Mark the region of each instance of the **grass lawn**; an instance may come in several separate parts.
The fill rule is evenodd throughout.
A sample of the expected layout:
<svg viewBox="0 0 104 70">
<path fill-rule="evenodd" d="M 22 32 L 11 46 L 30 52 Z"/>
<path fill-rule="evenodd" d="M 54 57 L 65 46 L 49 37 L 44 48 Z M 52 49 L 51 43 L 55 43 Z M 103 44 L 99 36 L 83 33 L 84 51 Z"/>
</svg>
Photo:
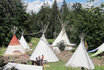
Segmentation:
<svg viewBox="0 0 104 70">
<path fill-rule="evenodd" d="M 2 47 L 1 47 L 0 50 L 0 56 L 3 56 L 4 52 L 5 54 L 6 48 Z"/>
<path fill-rule="evenodd" d="M 57 62 L 45 64 L 50 66 L 45 69 L 47 70 L 80 70 L 80 68 L 75 68 L 67 67 L 64 65 L 68 62 L 63 61 L 59 61 Z M 101 66 L 95 65 L 95 69 L 93 70 L 104 70 L 104 66 Z"/>
</svg>

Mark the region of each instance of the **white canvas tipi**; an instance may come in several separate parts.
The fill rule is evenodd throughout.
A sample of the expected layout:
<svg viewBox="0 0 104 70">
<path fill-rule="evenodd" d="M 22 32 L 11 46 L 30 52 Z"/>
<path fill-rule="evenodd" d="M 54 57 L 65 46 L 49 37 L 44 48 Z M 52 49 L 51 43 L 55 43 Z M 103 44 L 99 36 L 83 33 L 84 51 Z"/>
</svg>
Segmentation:
<svg viewBox="0 0 104 70">
<path fill-rule="evenodd" d="M 82 38 L 81 41 L 81 42 L 76 50 L 72 56 L 69 60 L 66 65 L 68 68 L 68 66 L 75 67 L 82 67 L 86 68 L 90 70 L 93 70 L 94 69 L 94 65 L 89 56 L 85 48 L 84 43 Z"/>
<path fill-rule="evenodd" d="M 57 46 L 57 44 L 63 41 L 64 43 L 67 47 L 65 47 L 65 50 L 72 50 L 73 48 L 71 47 L 75 45 L 76 44 L 71 44 L 65 31 L 65 30 L 64 26 L 61 31 L 55 41 L 54 41 L 52 45 L 55 46 Z"/>
<path fill-rule="evenodd" d="M 40 56 L 44 55 L 44 60 L 47 60 L 49 62 L 54 62 L 59 61 L 59 60 L 55 54 L 49 46 L 49 45 L 46 39 L 45 38 L 44 34 L 43 33 L 42 37 L 41 37 L 39 42 L 35 49 L 30 58 L 30 60 L 36 60 L 36 57 L 40 57 L 38 56 L 42 57 Z"/>
<path fill-rule="evenodd" d="M 4 56 L 12 56 L 21 55 L 25 54 L 25 50 L 18 40 L 16 36 L 14 35 L 12 38 L 12 39 L 9 44 L 5 53 L 4 52 Z"/>
<path fill-rule="evenodd" d="M 14 63 L 7 63 L 9 64 L 5 65 L 3 70 L 11 70 L 11 68 L 15 67 L 16 69 L 21 70 L 43 70 L 43 66 L 39 66 L 31 65 L 20 64 Z"/>
<path fill-rule="evenodd" d="M 98 50 L 95 54 L 91 55 L 91 57 L 96 56 L 101 53 L 104 52 L 104 43 L 102 44 L 97 48 Z"/>
<path fill-rule="evenodd" d="M 24 36 L 22 35 L 19 41 L 20 41 L 21 45 L 23 46 L 25 50 L 30 50 L 30 48 L 25 39 L 24 40 Z"/>
</svg>

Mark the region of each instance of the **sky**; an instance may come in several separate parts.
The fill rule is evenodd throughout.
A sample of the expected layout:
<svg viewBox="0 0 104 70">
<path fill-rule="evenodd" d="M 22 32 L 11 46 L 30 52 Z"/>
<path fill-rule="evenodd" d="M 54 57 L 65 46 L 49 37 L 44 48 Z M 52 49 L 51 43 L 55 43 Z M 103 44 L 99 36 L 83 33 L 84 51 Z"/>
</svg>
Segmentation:
<svg viewBox="0 0 104 70">
<path fill-rule="evenodd" d="M 47 1 L 50 6 L 51 7 L 54 1 L 55 0 L 23 0 L 23 3 L 24 1 L 27 6 L 27 10 L 26 11 L 27 13 L 31 13 L 31 11 L 36 12 L 37 13 L 40 9 L 41 7 L 44 3 L 45 1 L 47 4 Z M 82 5 L 85 5 L 87 2 L 87 0 L 66 0 L 67 3 L 71 2 L 69 3 L 79 2 L 84 4 Z M 97 5 L 99 3 L 104 2 L 104 0 L 96 0 L 95 2 L 90 4 L 91 5 Z M 63 0 L 57 0 L 58 5 L 59 4 L 63 2 Z M 84 6 L 84 7 L 85 7 L 86 6 Z"/>
</svg>

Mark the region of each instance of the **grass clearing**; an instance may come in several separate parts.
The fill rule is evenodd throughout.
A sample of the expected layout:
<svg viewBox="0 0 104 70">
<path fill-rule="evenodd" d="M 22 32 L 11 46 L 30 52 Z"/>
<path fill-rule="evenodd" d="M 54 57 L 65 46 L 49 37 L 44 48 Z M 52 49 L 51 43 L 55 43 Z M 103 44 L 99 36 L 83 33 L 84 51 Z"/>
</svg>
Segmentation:
<svg viewBox="0 0 104 70">
<path fill-rule="evenodd" d="M 50 66 L 45 69 L 47 70 L 80 70 L 80 68 L 77 68 L 67 67 L 64 65 L 68 62 L 64 61 L 60 61 L 56 62 L 45 64 Z M 95 69 L 93 70 L 104 70 L 104 66 L 95 65 Z"/>
<path fill-rule="evenodd" d="M 53 43 L 55 39 L 47 39 L 48 43 Z"/>
<path fill-rule="evenodd" d="M 6 48 L 5 47 L 1 47 L 0 50 L 0 56 L 3 56 L 4 52 L 5 54 Z"/>
</svg>

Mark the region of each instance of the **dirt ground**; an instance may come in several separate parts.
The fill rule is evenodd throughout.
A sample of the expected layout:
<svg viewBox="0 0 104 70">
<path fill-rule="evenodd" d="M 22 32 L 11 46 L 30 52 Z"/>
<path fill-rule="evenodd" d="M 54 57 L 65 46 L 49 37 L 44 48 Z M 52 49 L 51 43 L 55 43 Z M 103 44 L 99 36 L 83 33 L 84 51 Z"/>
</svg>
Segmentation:
<svg viewBox="0 0 104 70">
<path fill-rule="evenodd" d="M 59 54 L 56 54 L 59 59 L 63 61 L 66 61 L 67 62 L 72 56 L 74 52 L 68 51 L 64 51 Z M 100 57 L 97 57 L 91 58 L 93 63 L 100 66 L 100 65 L 104 65 L 104 56 Z M 13 61 L 19 63 L 24 62 L 28 62 L 29 60 L 29 56 L 22 56 L 18 59 L 17 59 Z"/>
<path fill-rule="evenodd" d="M 68 61 L 71 57 L 73 54 L 73 52 L 69 51 L 64 51 L 59 54 L 56 54 L 60 60 L 64 61 Z M 100 57 L 97 57 L 91 58 L 93 63 L 100 66 L 100 65 L 104 65 L 104 56 Z"/>
</svg>

